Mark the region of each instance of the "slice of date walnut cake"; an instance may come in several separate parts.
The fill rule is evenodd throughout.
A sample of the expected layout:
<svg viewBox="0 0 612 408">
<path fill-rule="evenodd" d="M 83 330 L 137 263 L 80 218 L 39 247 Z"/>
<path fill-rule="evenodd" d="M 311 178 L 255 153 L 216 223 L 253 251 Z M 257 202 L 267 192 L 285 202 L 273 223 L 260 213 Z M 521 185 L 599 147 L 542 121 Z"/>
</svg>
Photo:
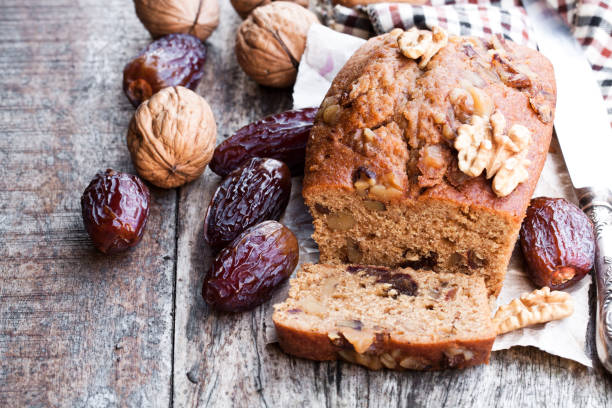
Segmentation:
<svg viewBox="0 0 612 408">
<path fill-rule="evenodd" d="M 496 333 L 492 322 L 485 285 L 482 276 L 387 268 L 378 266 L 348 265 L 317 265 L 305 264 L 292 281 L 288 299 L 275 307 L 273 318 L 280 346 L 286 352 L 300 357 L 318 360 L 334 360 L 340 358 L 374 369 L 386 368 L 400 370 L 404 369 L 429 370 L 448 368 L 463 368 L 487 362 Z"/>
<path fill-rule="evenodd" d="M 551 63 L 538 52 L 505 40 L 450 36 L 440 29 L 429 31 L 413 29 L 407 31 L 397 30 L 371 39 L 354 54 L 335 78 L 320 108 L 308 141 L 303 194 L 314 219 L 314 239 L 318 243 L 323 263 L 353 263 L 430 269 L 482 277 L 490 295 L 498 296 L 521 223 L 543 166 L 551 138 L 556 91 Z"/>
</svg>

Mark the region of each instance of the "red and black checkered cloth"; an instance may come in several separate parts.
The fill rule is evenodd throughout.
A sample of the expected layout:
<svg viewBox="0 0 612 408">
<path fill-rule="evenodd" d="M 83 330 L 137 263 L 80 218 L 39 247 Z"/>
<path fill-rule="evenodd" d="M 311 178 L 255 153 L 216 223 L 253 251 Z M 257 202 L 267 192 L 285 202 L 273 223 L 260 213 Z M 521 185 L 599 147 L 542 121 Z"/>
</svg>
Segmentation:
<svg viewBox="0 0 612 408">
<path fill-rule="evenodd" d="M 505 38 L 536 48 L 527 15 L 519 0 L 429 0 L 426 5 L 412 5 L 404 3 L 382 3 L 362 6 L 352 9 L 341 6 L 334 7 L 334 18 L 331 27 L 339 31 L 364 38 L 383 33 L 397 27 L 406 29 L 415 26 L 422 28 L 430 28 L 437 25 L 443 27 L 451 34 L 484 36 L 492 34 L 502 34 Z M 572 28 L 574 35 L 581 44 L 599 82 L 612 125 L 612 5 L 609 0 L 540 0 L 547 1 L 558 10 Z"/>
</svg>

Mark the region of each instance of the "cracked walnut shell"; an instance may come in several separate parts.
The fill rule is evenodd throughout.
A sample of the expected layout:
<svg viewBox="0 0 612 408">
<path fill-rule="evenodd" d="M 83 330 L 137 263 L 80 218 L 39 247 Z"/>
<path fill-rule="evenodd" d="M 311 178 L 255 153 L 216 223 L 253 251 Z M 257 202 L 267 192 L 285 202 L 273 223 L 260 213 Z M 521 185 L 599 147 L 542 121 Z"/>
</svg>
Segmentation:
<svg viewBox="0 0 612 408">
<path fill-rule="evenodd" d="M 255 8 L 263 6 L 269 4 L 274 0 L 230 0 L 233 7 L 242 19 L 245 19 Z M 308 0 L 288 0 L 296 3 L 303 7 L 308 8 Z"/>
<path fill-rule="evenodd" d="M 246 74 L 260 84 L 279 88 L 291 86 L 295 82 L 298 66 L 306 44 L 307 33 L 311 25 L 318 22 L 317 17 L 311 12 L 295 3 L 284 1 L 276 1 L 267 5 L 256 8 L 240 26 L 237 35 L 235 45 L 235 51 L 238 62 Z"/>
<path fill-rule="evenodd" d="M 127 144 L 134 164 L 140 176 L 157 186 L 164 188 L 174 188 L 191 181 L 200 176 L 211 159 L 216 142 L 216 126 L 213 114 L 207 102 L 195 92 L 183 87 L 169 87 L 162 90 L 140 105 L 130 123 L 127 135 Z"/>
<path fill-rule="evenodd" d="M 169 34 L 178 33 L 187 33 L 196 36 L 202 41 L 206 40 L 218 25 L 219 21 L 219 6 L 217 0 L 135 0 L 134 3 L 137 16 L 151 35 L 155 38 Z"/>
</svg>

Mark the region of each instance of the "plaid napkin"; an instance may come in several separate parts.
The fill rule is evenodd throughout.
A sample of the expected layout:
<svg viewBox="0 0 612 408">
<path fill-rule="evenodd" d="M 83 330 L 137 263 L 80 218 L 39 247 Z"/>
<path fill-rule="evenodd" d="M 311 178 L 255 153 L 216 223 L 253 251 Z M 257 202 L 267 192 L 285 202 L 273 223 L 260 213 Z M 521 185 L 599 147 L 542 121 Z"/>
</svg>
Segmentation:
<svg viewBox="0 0 612 408">
<path fill-rule="evenodd" d="M 383 33 L 397 27 L 406 29 L 411 27 L 428 28 L 436 25 L 444 28 L 451 34 L 484 36 L 494 34 L 500 35 L 515 42 L 535 48 L 535 43 L 527 15 L 519 0 L 429 0 L 426 5 L 412 5 L 404 3 L 382 3 L 356 7 L 352 9 L 338 5 L 334 7 L 331 27 L 338 31 L 364 38 Z M 612 12 L 609 0 L 545 0 L 555 7 L 572 28 L 576 38 L 581 43 L 601 88 L 612 126 L 612 42 Z"/>
</svg>

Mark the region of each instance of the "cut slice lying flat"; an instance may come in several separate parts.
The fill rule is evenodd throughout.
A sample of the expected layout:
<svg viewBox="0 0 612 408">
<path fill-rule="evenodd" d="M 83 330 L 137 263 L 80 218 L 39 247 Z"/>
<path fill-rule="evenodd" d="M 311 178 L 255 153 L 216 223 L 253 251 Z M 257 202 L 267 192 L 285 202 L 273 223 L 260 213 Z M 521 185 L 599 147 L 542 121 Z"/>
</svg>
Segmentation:
<svg viewBox="0 0 612 408">
<path fill-rule="evenodd" d="M 340 358 L 375 369 L 385 367 L 392 369 L 434 370 L 448 368 L 463 368 L 488 362 L 495 335 L 483 277 L 409 269 L 393 269 L 377 266 L 351 265 L 315 265 L 305 264 L 292 281 L 288 299 L 275 307 L 273 318 L 281 347 L 286 353 L 315 360 L 334 360 Z"/>
</svg>

